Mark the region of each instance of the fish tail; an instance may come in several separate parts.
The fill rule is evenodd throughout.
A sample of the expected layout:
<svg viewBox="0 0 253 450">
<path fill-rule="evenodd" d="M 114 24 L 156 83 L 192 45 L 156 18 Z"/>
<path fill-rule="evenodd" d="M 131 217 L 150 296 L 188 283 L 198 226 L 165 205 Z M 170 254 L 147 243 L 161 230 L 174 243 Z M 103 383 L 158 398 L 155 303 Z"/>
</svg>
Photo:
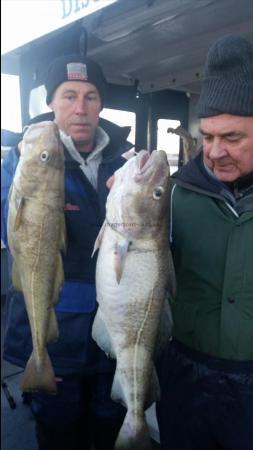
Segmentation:
<svg viewBox="0 0 253 450">
<path fill-rule="evenodd" d="M 41 390 L 50 393 L 57 393 L 57 388 L 54 371 L 47 351 L 46 350 L 41 363 L 39 366 L 36 360 L 35 354 L 33 351 L 30 357 L 25 368 L 20 384 L 22 391 L 26 392 L 35 391 Z"/>
<path fill-rule="evenodd" d="M 151 450 L 152 446 L 150 438 L 148 426 L 144 415 L 140 415 L 139 417 L 128 411 L 126 415 L 125 419 L 121 428 L 115 445 L 114 450 Z"/>
</svg>

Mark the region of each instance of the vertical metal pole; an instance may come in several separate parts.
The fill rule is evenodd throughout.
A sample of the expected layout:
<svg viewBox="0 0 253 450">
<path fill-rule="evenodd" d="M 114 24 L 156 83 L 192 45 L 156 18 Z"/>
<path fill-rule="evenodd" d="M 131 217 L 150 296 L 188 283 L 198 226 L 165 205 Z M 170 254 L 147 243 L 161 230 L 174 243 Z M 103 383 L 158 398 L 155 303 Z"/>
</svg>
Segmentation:
<svg viewBox="0 0 253 450">
<path fill-rule="evenodd" d="M 152 105 L 151 101 L 149 101 L 148 105 L 148 109 L 147 126 L 147 149 L 150 153 L 151 152 L 152 144 Z M 152 97 L 152 93 L 150 96 L 150 100 Z"/>
<path fill-rule="evenodd" d="M 30 68 L 30 66 L 27 60 L 27 58 L 22 58 L 21 56 L 20 69 L 20 92 L 21 110 L 22 126 L 27 125 L 30 119 L 29 110 L 29 99 L 30 91 L 32 83 L 32 72 Z"/>
</svg>

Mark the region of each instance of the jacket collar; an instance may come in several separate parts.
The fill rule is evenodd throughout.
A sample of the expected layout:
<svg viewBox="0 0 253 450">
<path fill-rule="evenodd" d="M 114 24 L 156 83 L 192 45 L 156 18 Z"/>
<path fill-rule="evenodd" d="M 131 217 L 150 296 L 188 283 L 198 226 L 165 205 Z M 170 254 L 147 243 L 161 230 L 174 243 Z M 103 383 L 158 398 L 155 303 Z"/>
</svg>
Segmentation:
<svg viewBox="0 0 253 450">
<path fill-rule="evenodd" d="M 98 127 L 96 131 L 96 145 L 94 149 L 89 155 L 87 159 L 87 161 L 92 161 L 90 160 L 98 159 L 100 160 L 103 149 L 107 147 L 109 143 L 110 139 L 107 133 L 100 127 Z M 60 131 L 60 136 L 63 143 L 65 147 L 68 151 L 73 159 L 78 162 L 78 163 L 83 164 L 83 159 L 76 147 L 71 137 L 67 135 L 61 130 Z"/>
</svg>

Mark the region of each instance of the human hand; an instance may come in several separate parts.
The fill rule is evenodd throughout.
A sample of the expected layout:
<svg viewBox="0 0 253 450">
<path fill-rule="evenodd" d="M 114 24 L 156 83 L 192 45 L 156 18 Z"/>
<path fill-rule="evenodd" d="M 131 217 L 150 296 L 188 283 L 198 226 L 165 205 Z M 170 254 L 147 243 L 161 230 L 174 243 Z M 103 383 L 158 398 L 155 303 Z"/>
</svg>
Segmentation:
<svg viewBox="0 0 253 450">
<path fill-rule="evenodd" d="M 115 177 L 113 174 L 108 180 L 107 179 L 106 185 L 108 189 L 111 189 L 113 185 Z"/>
</svg>

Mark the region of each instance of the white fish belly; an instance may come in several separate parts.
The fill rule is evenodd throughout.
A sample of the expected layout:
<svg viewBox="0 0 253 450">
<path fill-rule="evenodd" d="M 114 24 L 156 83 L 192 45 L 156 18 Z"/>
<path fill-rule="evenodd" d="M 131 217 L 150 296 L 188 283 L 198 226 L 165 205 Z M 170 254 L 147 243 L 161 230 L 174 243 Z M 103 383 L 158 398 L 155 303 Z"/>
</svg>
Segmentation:
<svg viewBox="0 0 253 450">
<path fill-rule="evenodd" d="M 154 251 L 140 253 L 131 250 L 127 254 L 121 279 L 119 284 L 117 283 L 114 265 L 114 243 L 104 237 L 100 250 L 97 265 L 97 295 L 99 306 L 99 313 L 106 326 L 110 339 L 113 354 L 117 360 L 117 370 L 111 396 L 116 400 L 121 400 L 129 410 L 141 412 L 147 403 L 147 399 L 150 383 L 154 376 L 153 356 L 159 324 L 165 296 L 165 287 L 160 284 L 158 253 Z M 157 387 L 155 392 L 152 396 L 151 402 L 158 398 Z"/>
<path fill-rule="evenodd" d="M 165 288 L 160 281 L 158 257 L 157 252 L 153 251 L 142 252 L 134 251 L 128 251 L 125 261 L 122 276 L 119 284 L 117 283 L 115 271 L 115 266 L 114 243 L 104 235 L 98 258 L 96 278 L 97 298 L 99 305 L 99 312 L 101 317 L 106 325 L 114 349 L 119 355 L 123 348 L 139 345 L 149 352 L 153 352 L 157 330 L 165 295 Z"/>
</svg>

